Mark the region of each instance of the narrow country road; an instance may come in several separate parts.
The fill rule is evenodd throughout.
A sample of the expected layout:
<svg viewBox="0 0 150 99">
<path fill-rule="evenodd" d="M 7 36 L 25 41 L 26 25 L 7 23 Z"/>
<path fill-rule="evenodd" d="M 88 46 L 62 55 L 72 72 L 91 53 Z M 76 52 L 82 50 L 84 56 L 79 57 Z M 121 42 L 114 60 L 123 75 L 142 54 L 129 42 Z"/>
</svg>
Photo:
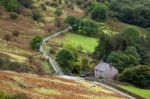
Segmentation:
<svg viewBox="0 0 150 99">
<path fill-rule="evenodd" d="M 39 50 L 40 50 L 40 51 L 42 54 L 49 62 L 53 68 L 56 74 L 59 75 L 63 75 L 63 72 L 62 72 L 60 67 L 54 59 L 45 51 L 44 46 L 49 40 L 60 35 L 61 34 L 68 32 L 71 28 L 72 27 L 70 27 L 66 28 L 66 29 L 56 33 L 45 38 L 44 38 Z"/>
</svg>

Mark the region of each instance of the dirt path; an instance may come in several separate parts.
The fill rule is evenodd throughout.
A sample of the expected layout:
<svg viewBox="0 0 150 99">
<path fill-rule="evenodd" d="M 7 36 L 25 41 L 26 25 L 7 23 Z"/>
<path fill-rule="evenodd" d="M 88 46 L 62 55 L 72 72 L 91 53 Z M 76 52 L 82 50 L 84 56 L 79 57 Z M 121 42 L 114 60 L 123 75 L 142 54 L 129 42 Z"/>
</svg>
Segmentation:
<svg viewBox="0 0 150 99">
<path fill-rule="evenodd" d="M 40 47 L 40 51 L 43 55 L 49 62 L 53 68 L 56 74 L 59 75 L 63 75 L 64 74 L 61 69 L 57 62 L 49 55 L 48 54 L 45 50 L 44 47 L 45 44 L 50 40 L 55 37 L 59 36 L 61 34 L 65 33 L 69 31 L 70 28 L 71 30 L 71 27 L 70 27 L 66 28 L 66 29 L 56 33 L 45 38 L 44 38 L 42 43 Z"/>
</svg>

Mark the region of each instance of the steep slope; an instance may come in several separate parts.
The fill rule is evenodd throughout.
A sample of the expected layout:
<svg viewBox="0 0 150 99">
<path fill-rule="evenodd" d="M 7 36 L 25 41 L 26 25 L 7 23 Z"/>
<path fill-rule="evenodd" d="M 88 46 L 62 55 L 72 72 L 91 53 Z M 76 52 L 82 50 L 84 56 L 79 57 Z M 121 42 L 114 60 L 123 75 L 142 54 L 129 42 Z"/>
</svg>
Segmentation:
<svg viewBox="0 0 150 99">
<path fill-rule="evenodd" d="M 12 18 L 14 14 L 13 12 L 9 12 L 5 9 L 3 4 L 0 4 L 0 55 L 16 62 L 20 62 L 21 63 L 26 64 L 32 67 L 32 72 L 37 72 L 39 67 L 45 67 L 42 65 L 46 62 L 43 58 L 38 52 L 32 50 L 31 48 L 31 44 L 32 38 L 33 38 L 38 35 L 40 35 L 44 37 L 48 35 L 52 34 L 68 26 L 64 22 L 66 17 L 71 15 L 83 17 L 84 13 L 79 7 L 75 6 L 74 9 L 68 8 L 64 1 L 59 6 L 63 7 L 62 8 L 62 16 L 61 14 L 59 21 L 64 24 L 62 24 L 59 26 L 56 25 L 56 19 L 55 14 L 56 8 L 48 4 L 54 3 L 52 1 L 42 0 L 34 0 L 33 7 L 34 8 L 23 8 L 21 12 L 18 15 L 17 13 L 17 18 L 14 19 Z M 39 22 L 33 20 L 33 14 L 37 9 L 40 11 L 43 16 L 43 20 Z M 44 10 L 43 7 L 41 7 L 44 3 Z M 39 66 L 36 65 L 40 64 L 39 65 Z"/>
<path fill-rule="evenodd" d="M 83 81 L 77 81 L 65 80 L 61 78 L 55 77 L 45 76 L 41 76 L 33 74 L 18 73 L 14 72 L 6 71 L 0 71 L 0 89 L 3 91 L 14 94 L 19 93 L 23 93 L 31 99 L 42 99 L 40 98 L 49 99 L 111 99 L 126 99 L 126 97 L 124 97 L 115 93 L 105 89 L 99 86 Z"/>
</svg>

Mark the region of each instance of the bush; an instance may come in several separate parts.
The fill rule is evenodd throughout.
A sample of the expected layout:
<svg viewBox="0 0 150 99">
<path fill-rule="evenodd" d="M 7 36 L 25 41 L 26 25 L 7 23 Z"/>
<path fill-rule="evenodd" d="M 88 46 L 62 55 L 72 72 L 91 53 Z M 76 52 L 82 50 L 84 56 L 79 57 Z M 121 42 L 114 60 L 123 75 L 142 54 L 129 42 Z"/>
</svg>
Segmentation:
<svg viewBox="0 0 150 99">
<path fill-rule="evenodd" d="M 32 40 L 31 45 L 34 50 L 39 50 L 41 43 L 42 45 L 43 38 L 40 36 L 35 36 Z"/>
<path fill-rule="evenodd" d="M 124 54 L 126 53 L 120 52 L 110 52 L 112 53 L 108 56 L 108 60 L 107 61 L 115 67 L 121 72 L 125 69 L 123 68 L 127 68 L 125 67 L 129 66 L 130 60 L 131 59 L 127 56 L 129 55 Z"/>
<path fill-rule="evenodd" d="M 108 9 L 106 5 L 102 4 L 96 4 L 95 6 L 94 4 L 93 10 L 92 8 L 91 15 L 92 19 L 96 20 L 97 21 L 106 21 L 108 16 Z"/>
<path fill-rule="evenodd" d="M 91 69 L 89 63 L 89 59 L 87 58 L 82 58 L 81 63 L 81 68 L 83 73 L 89 73 Z"/>
<path fill-rule="evenodd" d="M 6 58 L 0 58 L 0 69 L 3 70 L 10 70 L 20 72 L 27 72 L 31 71 L 31 68 L 28 66 L 27 65 L 16 62 L 12 62 Z"/>
<path fill-rule="evenodd" d="M 122 31 L 121 34 L 121 35 L 125 41 L 128 46 L 132 46 L 133 44 L 133 46 L 137 44 L 135 43 L 139 43 L 140 37 L 140 33 L 138 29 L 139 28 L 132 27 L 128 27 Z"/>
<path fill-rule="evenodd" d="M 11 41 L 12 39 L 12 35 L 8 34 L 7 33 L 4 37 L 5 40 L 7 41 Z"/>
<path fill-rule="evenodd" d="M 117 34 L 111 38 L 111 44 L 113 48 L 113 50 L 118 51 L 122 51 L 126 50 L 127 47 L 134 46 L 138 46 L 140 43 L 141 42 L 143 43 L 143 40 L 142 42 L 141 40 L 140 33 L 138 29 L 134 27 L 128 27 L 124 29 L 121 33 Z"/>
<path fill-rule="evenodd" d="M 35 10 L 32 12 L 32 16 L 33 20 L 37 21 L 39 21 L 37 22 L 42 21 L 43 17 L 43 15 L 41 11 L 39 10 Z"/>
<path fill-rule="evenodd" d="M 58 63 L 62 68 L 65 73 L 69 73 L 72 72 L 75 61 L 77 60 L 75 55 L 73 51 L 69 49 L 63 49 L 57 54 L 56 59 L 56 60 Z"/>
<path fill-rule="evenodd" d="M 33 6 L 33 0 L 17 0 L 20 4 L 27 8 L 32 8 Z"/>
<path fill-rule="evenodd" d="M 121 72 L 125 69 L 125 68 L 134 66 L 139 64 L 139 57 L 137 57 L 133 55 L 128 53 L 129 54 L 122 52 L 110 52 L 112 53 L 108 56 L 108 60 L 107 61 L 114 66 Z M 128 51 L 127 49 L 126 53 Z"/>
<path fill-rule="evenodd" d="M 66 18 L 66 22 L 71 26 L 73 31 L 77 31 L 79 28 L 79 26 L 81 19 L 77 17 L 73 16 L 69 16 Z"/>
<path fill-rule="evenodd" d="M 45 4 L 41 4 L 40 6 L 43 11 L 44 9 L 44 11 L 48 9 L 46 8 Z"/>
<path fill-rule="evenodd" d="M 12 95 L 2 91 L 0 91 L 0 99 L 13 99 L 13 96 Z"/>
<path fill-rule="evenodd" d="M 59 17 L 63 14 L 62 9 L 58 8 L 57 8 L 55 12 L 54 12 L 57 17 Z"/>
<path fill-rule="evenodd" d="M 20 34 L 20 32 L 18 31 L 13 31 L 13 36 L 14 36 L 18 37 Z"/>
<path fill-rule="evenodd" d="M 50 50 L 50 54 L 56 54 L 56 49 L 55 48 L 51 48 Z"/>
<path fill-rule="evenodd" d="M 95 49 L 95 51 L 93 53 L 94 58 L 99 59 L 97 60 L 102 60 L 100 59 L 106 60 L 109 54 L 111 53 L 112 49 L 111 45 L 109 40 L 110 38 L 107 34 L 103 33 L 100 34 L 99 43 Z"/>
<path fill-rule="evenodd" d="M 78 33 L 82 35 L 93 37 L 97 37 L 98 35 L 99 30 L 98 25 L 96 22 L 89 19 L 85 19 L 81 21 L 79 26 Z"/>
<path fill-rule="evenodd" d="M 19 7 L 20 6 L 18 2 L 16 1 L 18 0 L 5 0 L 4 2 L 3 0 L 5 8 L 9 11 L 11 12 L 15 12 Z"/>
<path fill-rule="evenodd" d="M 29 97 L 24 93 L 15 93 L 17 94 L 13 95 L 12 99 L 29 99 Z"/>
<path fill-rule="evenodd" d="M 13 19 L 17 19 L 18 18 L 18 14 L 14 12 L 13 11 L 10 15 L 10 18 Z"/>
<path fill-rule="evenodd" d="M 129 68 L 125 69 L 123 72 L 118 78 L 120 81 L 128 82 L 136 85 L 140 87 L 150 87 L 150 67 L 148 66 L 135 66 L 137 67 Z"/>
</svg>

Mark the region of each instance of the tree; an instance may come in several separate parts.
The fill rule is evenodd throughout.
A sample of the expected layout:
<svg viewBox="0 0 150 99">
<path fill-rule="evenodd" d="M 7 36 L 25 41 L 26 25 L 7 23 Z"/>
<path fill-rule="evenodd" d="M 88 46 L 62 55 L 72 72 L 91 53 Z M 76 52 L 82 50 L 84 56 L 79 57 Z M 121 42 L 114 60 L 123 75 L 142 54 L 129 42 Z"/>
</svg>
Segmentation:
<svg viewBox="0 0 150 99">
<path fill-rule="evenodd" d="M 92 18 L 93 19 L 97 21 L 106 21 L 108 16 L 108 9 L 106 5 L 102 4 L 96 4 L 93 8 L 91 12 L 91 16 Z"/>
<path fill-rule="evenodd" d="M 138 52 L 141 59 L 140 62 L 140 64 L 145 65 L 150 65 L 150 57 L 149 52 L 145 50 L 146 49 L 141 46 L 138 46 L 137 48 L 137 52 Z"/>
<path fill-rule="evenodd" d="M 134 27 L 128 27 L 125 29 L 119 34 L 117 34 L 121 36 L 119 37 L 122 37 L 124 43 L 122 44 L 126 45 L 122 47 L 125 49 L 127 48 L 125 47 L 132 46 L 137 46 L 140 42 L 140 33 L 138 29 Z"/>
<path fill-rule="evenodd" d="M 76 57 L 74 55 L 73 51 L 72 51 L 69 49 L 62 49 L 56 56 L 56 60 L 58 63 L 62 68 L 65 73 L 69 73 L 72 72 L 75 60 L 76 60 Z"/>
<path fill-rule="evenodd" d="M 124 22 L 132 24 L 137 25 L 144 27 L 149 27 L 150 25 L 150 16 L 149 18 L 150 12 L 150 1 L 148 0 L 123 0 L 125 1 L 117 0 L 110 0 L 110 9 L 113 14 L 113 16 L 118 18 L 120 20 Z"/>
<path fill-rule="evenodd" d="M 77 31 L 78 30 L 81 19 L 77 17 L 73 16 L 69 16 L 66 18 L 66 22 L 71 26 L 73 31 Z"/>
<path fill-rule="evenodd" d="M 96 22 L 89 19 L 85 19 L 83 20 L 82 20 L 79 26 L 78 33 L 82 35 L 94 37 L 98 36 L 99 29 L 97 23 Z"/>
<path fill-rule="evenodd" d="M 94 54 L 93 52 L 94 57 L 100 60 L 103 59 L 103 60 L 107 59 L 107 58 L 110 53 L 112 49 L 112 47 L 111 47 L 108 35 L 107 35 L 103 33 L 101 33 L 98 45 L 97 46 L 95 49 Z"/>
<path fill-rule="evenodd" d="M 132 46 L 136 46 L 140 45 L 141 41 L 140 33 L 138 29 L 134 27 L 127 27 L 127 28 L 123 30 L 123 31 L 111 37 L 111 44 L 114 51 L 123 51 L 127 49 L 125 48 Z"/>
<path fill-rule="evenodd" d="M 81 62 L 81 66 L 83 74 L 84 73 L 89 73 L 90 72 L 90 68 L 89 61 L 87 58 L 83 58 Z"/>
<path fill-rule="evenodd" d="M 130 60 L 130 64 L 133 65 L 138 65 L 141 59 L 138 53 L 136 48 L 131 46 L 132 47 L 128 47 L 125 51 L 125 53 L 129 56 Z"/>
<path fill-rule="evenodd" d="M 124 39 L 124 37 L 119 34 L 117 34 L 111 37 L 113 38 L 109 39 L 111 40 L 110 44 L 111 43 L 113 51 L 124 51 L 127 47 L 126 43 Z"/>
<path fill-rule="evenodd" d="M 119 72 L 121 72 L 125 69 L 124 68 L 128 67 L 130 62 L 130 58 L 128 57 L 129 56 L 122 52 L 113 52 L 115 51 L 111 52 L 109 56 L 108 57 L 107 61 L 119 70 Z"/>
<path fill-rule="evenodd" d="M 43 38 L 40 36 L 35 36 L 32 40 L 31 45 L 34 50 L 39 50 L 41 43 L 42 45 Z"/>
<path fill-rule="evenodd" d="M 11 12 L 15 12 L 19 7 L 19 2 L 18 4 L 17 0 L 5 0 L 4 2 L 3 0 L 5 8 L 9 11 Z"/>
<path fill-rule="evenodd" d="M 145 88 L 150 87 L 150 67 L 148 66 L 144 66 L 140 65 L 142 66 L 138 66 L 130 68 L 125 69 L 122 73 L 118 78 L 120 81 L 124 81 L 127 82 L 132 83 L 140 87 L 147 87 Z"/>
<path fill-rule="evenodd" d="M 137 50 L 131 49 L 133 48 L 129 48 L 124 52 L 116 52 L 112 51 L 110 55 L 108 57 L 107 61 L 114 66 L 121 72 L 126 68 L 129 67 L 137 66 L 139 64 L 139 60 L 140 60 L 138 55 L 136 51 Z"/>
</svg>

